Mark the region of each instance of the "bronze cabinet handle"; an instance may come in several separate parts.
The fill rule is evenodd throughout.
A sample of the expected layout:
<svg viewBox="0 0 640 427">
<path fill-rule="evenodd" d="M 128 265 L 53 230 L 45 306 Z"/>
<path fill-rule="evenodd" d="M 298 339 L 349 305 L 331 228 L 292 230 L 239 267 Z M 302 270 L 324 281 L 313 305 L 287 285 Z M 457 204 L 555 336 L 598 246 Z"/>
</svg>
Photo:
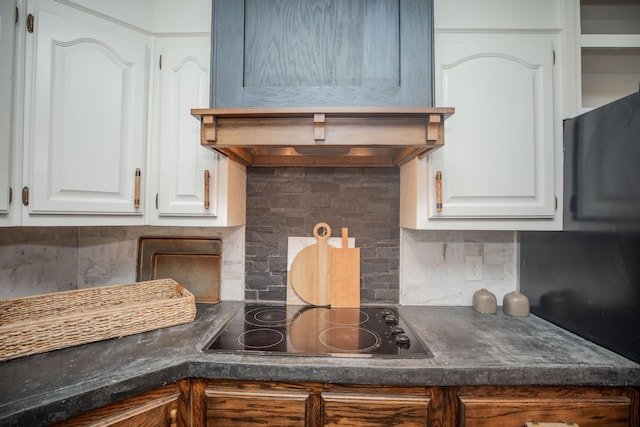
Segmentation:
<svg viewBox="0 0 640 427">
<path fill-rule="evenodd" d="M 437 171 L 436 174 L 436 206 L 437 212 L 442 212 L 442 175 L 441 171 Z"/>
<path fill-rule="evenodd" d="M 209 210 L 210 206 L 210 174 L 209 170 L 205 170 L 204 173 L 204 208 Z"/>
<path fill-rule="evenodd" d="M 525 423 L 525 427 L 579 427 L 579 425 L 575 423 L 563 422 L 565 421 L 559 422 L 541 422 L 529 421 Z"/>
<path fill-rule="evenodd" d="M 136 168 L 135 173 L 135 187 L 134 202 L 134 206 L 136 209 L 140 207 L 140 192 L 141 174 L 141 170 L 140 168 Z"/>
</svg>

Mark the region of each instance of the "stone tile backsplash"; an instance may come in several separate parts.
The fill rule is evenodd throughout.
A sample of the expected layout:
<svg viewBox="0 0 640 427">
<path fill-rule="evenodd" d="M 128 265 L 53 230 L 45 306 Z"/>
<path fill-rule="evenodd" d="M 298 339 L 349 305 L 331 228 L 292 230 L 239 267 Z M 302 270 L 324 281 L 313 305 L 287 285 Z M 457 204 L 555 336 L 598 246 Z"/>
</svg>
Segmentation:
<svg viewBox="0 0 640 427">
<path fill-rule="evenodd" d="M 332 237 L 341 236 L 341 227 L 348 227 L 350 236 L 355 238 L 355 246 L 360 248 L 361 262 L 361 299 L 363 303 L 397 303 L 399 294 L 399 199 L 400 177 L 398 168 L 247 168 L 247 211 L 245 300 L 251 300 L 284 302 L 286 298 L 287 272 L 287 243 L 289 237 L 313 237 L 313 227 L 320 222 L 327 222 L 332 229 Z"/>
</svg>

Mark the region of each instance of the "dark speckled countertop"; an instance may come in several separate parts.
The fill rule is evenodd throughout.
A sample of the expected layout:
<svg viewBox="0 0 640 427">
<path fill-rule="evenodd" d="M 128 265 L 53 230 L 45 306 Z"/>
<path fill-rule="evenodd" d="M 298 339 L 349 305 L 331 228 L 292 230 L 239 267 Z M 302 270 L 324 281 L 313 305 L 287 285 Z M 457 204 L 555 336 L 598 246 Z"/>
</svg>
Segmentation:
<svg viewBox="0 0 640 427">
<path fill-rule="evenodd" d="M 255 380 L 300 381 L 365 384 L 424 385 L 567 385 L 640 386 L 640 365 L 607 350 L 534 316 L 520 318 L 503 315 L 500 309 L 497 315 L 478 314 L 468 307 L 399 306 L 401 318 L 410 323 L 435 355 L 431 359 L 394 359 L 205 353 L 201 351 L 207 342 L 243 304 L 238 302 L 223 302 L 215 305 L 198 304 L 196 320 L 192 323 L 46 353 L 0 363 L 0 425 L 44 425 L 189 377 Z"/>
</svg>

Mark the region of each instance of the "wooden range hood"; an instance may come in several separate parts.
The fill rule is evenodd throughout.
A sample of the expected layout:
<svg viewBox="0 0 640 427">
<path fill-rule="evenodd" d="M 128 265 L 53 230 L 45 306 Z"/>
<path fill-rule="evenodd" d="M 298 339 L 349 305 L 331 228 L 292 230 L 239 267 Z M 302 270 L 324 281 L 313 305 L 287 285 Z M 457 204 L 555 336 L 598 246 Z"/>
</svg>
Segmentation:
<svg viewBox="0 0 640 427">
<path fill-rule="evenodd" d="M 209 148 L 249 166 L 274 167 L 290 166 L 341 167 L 386 167 L 399 166 L 413 158 L 425 156 L 444 145 L 444 121 L 454 112 L 454 108 L 405 107 L 291 107 L 287 108 L 235 108 L 195 109 L 191 110 L 192 115 L 201 121 L 201 144 Z"/>
</svg>

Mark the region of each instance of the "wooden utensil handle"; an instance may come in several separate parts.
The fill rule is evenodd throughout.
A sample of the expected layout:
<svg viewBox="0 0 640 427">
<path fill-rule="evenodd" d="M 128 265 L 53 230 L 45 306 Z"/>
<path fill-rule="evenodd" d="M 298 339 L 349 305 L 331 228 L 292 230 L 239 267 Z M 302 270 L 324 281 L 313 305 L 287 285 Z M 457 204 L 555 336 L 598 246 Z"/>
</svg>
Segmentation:
<svg viewBox="0 0 640 427">
<path fill-rule="evenodd" d="M 320 240 L 324 241 L 328 240 L 331 235 L 332 231 L 330 226 L 326 223 L 319 223 L 314 227 L 313 234 L 315 238 L 316 236 L 316 239 L 320 241 Z M 320 229 L 324 229 L 325 230 L 323 234 L 320 234 Z"/>
<path fill-rule="evenodd" d="M 347 248 L 348 246 L 348 228 L 346 227 L 342 227 L 342 248 Z"/>
</svg>

